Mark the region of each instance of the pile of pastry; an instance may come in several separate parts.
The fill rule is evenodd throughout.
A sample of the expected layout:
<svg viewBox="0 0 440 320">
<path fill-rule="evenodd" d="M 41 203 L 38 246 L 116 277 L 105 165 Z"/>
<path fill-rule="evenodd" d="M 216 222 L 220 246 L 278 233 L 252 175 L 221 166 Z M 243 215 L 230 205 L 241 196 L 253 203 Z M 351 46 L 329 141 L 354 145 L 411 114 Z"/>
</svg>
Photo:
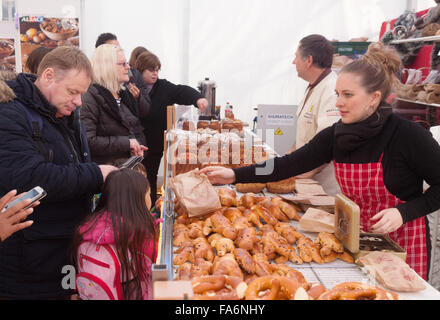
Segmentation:
<svg viewBox="0 0 440 320">
<path fill-rule="evenodd" d="M 207 120 L 195 122 L 193 121 L 187 121 L 183 122 L 182 126 L 182 130 L 188 131 L 192 131 L 208 129 L 213 130 L 219 132 L 228 131 L 239 132 L 243 131 L 243 121 L 236 119 L 231 119 L 227 118 L 220 121 L 218 120 Z"/>
<path fill-rule="evenodd" d="M 427 83 L 429 84 L 421 84 L 401 85 L 396 88 L 396 93 L 399 98 L 412 100 L 424 103 L 435 104 L 440 104 L 440 84 Z"/>
<path fill-rule="evenodd" d="M 186 134 L 180 134 L 173 147 L 173 151 L 175 171 L 174 174 L 176 175 L 188 172 L 198 168 L 199 169 L 209 166 L 221 166 L 229 168 L 236 168 L 262 162 L 274 156 L 274 154 L 269 153 L 263 145 L 250 141 L 248 146 L 245 139 L 233 133 L 217 133 L 213 134 L 207 133 L 193 133 L 189 132 Z"/>
<path fill-rule="evenodd" d="M 275 182 L 263 183 L 241 183 L 235 184 L 235 189 L 236 187 L 237 192 L 246 194 L 247 193 L 253 193 L 257 194 L 262 192 L 266 188 L 268 192 L 276 194 L 285 194 L 292 193 L 295 189 L 295 177 L 290 178 Z"/>
<path fill-rule="evenodd" d="M 285 283 L 295 281 L 302 284 L 299 296 L 315 299 L 322 293 L 323 289 L 306 283 L 301 273 L 288 266 L 286 263 L 300 264 L 313 262 L 321 264 L 331 262 L 337 259 L 352 263 L 353 259 L 344 249 L 341 243 L 331 233 L 320 233 L 314 241 L 296 230 L 289 222 L 293 220 L 299 221 L 300 219 L 295 207 L 279 198 L 262 197 L 249 193 L 237 198 L 235 191 L 228 188 L 218 189 L 222 209 L 201 217 L 190 218 L 176 200 L 175 209 L 178 215 L 174 223 L 173 236 L 173 243 L 176 248 L 173 262 L 177 269 L 176 280 L 192 280 L 195 290 L 196 298 L 205 299 L 233 299 L 241 299 L 245 297 L 247 288 L 252 287 L 252 283 L 262 277 L 276 277 L 278 282 Z M 205 285 L 207 280 L 211 285 L 203 286 L 211 289 L 202 291 L 196 284 L 201 282 Z M 216 283 L 218 289 L 213 290 L 212 282 Z M 280 297 L 293 297 L 287 293 Z"/>
</svg>

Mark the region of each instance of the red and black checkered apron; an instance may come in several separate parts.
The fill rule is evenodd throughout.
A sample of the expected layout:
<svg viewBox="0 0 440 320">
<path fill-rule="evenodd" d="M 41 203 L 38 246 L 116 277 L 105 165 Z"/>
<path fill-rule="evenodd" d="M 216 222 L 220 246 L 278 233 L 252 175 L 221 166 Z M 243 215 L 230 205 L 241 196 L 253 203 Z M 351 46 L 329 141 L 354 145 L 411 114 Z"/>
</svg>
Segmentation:
<svg viewBox="0 0 440 320">
<path fill-rule="evenodd" d="M 382 155 L 378 163 L 358 164 L 347 164 L 334 162 L 336 178 L 343 194 L 359 205 L 361 212 L 360 220 L 361 224 L 361 229 L 368 232 L 377 221 L 372 221 L 371 218 L 383 210 L 390 208 L 394 208 L 403 202 L 388 191 L 383 180 Z M 395 232 L 388 234 L 390 238 L 396 242 L 407 251 L 407 262 L 422 278 L 427 279 L 427 263 L 426 230 L 425 219 L 422 217 L 405 224 Z"/>
</svg>

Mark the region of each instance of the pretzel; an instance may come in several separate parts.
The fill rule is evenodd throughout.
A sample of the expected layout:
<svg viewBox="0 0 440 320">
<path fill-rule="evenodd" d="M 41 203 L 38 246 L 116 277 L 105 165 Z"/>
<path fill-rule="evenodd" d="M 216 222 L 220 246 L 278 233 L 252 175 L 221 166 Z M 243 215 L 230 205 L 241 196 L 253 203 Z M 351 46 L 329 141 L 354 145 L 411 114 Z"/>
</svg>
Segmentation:
<svg viewBox="0 0 440 320">
<path fill-rule="evenodd" d="M 271 276 L 266 276 L 258 278 L 254 280 L 249 284 L 245 294 L 245 300 L 276 300 L 280 289 L 280 281 L 276 278 L 270 275 Z"/>
<path fill-rule="evenodd" d="M 236 277 L 221 275 L 213 275 L 215 276 L 197 277 L 192 280 L 194 296 L 194 299 L 199 300 L 240 300 L 244 298 L 244 294 L 247 288 L 247 284 L 240 278 Z"/>
<path fill-rule="evenodd" d="M 272 276 L 267 276 L 258 278 L 253 281 L 249 284 L 245 295 L 247 300 L 295 300 L 298 289 L 302 287 L 296 279 L 280 276 Z"/>
<path fill-rule="evenodd" d="M 380 288 L 372 286 L 367 284 L 355 282 L 345 282 L 333 287 L 333 289 L 323 293 L 318 300 L 398 300 L 398 295 L 392 292 L 386 291 Z"/>
<path fill-rule="evenodd" d="M 317 300 L 326 290 L 324 286 L 322 284 L 318 283 L 310 283 L 308 284 L 307 285 L 307 293 L 312 300 Z"/>
</svg>

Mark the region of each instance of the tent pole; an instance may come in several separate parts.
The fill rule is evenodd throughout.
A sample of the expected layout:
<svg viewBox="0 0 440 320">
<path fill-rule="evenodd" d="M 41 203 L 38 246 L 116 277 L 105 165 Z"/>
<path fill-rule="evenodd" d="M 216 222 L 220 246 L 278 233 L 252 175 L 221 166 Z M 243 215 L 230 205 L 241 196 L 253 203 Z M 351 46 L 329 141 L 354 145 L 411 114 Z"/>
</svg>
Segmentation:
<svg viewBox="0 0 440 320">
<path fill-rule="evenodd" d="M 189 52 L 190 30 L 190 24 L 191 4 L 191 0 L 184 0 L 183 34 L 182 41 L 183 41 L 182 45 L 183 49 L 182 60 L 182 83 L 189 85 Z"/>
<path fill-rule="evenodd" d="M 415 11 L 417 3 L 417 0 L 407 0 L 407 10 L 411 11 Z"/>
</svg>

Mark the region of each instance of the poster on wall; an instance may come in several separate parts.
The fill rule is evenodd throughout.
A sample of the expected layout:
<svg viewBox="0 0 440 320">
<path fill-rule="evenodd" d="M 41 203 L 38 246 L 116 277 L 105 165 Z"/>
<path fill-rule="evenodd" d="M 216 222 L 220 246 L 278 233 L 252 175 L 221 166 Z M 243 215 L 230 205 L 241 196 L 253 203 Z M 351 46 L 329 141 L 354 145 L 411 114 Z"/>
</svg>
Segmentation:
<svg viewBox="0 0 440 320">
<path fill-rule="evenodd" d="M 5 71 L 9 71 L 16 72 L 15 46 L 15 42 L 14 39 L 0 38 L 0 70 Z"/>
<path fill-rule="evenodd" d="M 19 18 L 20 36 L 22 65 L 25 66 L 29 54 L 34 50 L 39 47 L 55 48 L 59 46 L 74 46 L 79 47 L 79 18 L 62 18 L 38 16 L 23 16 Z"/>
</svg>

